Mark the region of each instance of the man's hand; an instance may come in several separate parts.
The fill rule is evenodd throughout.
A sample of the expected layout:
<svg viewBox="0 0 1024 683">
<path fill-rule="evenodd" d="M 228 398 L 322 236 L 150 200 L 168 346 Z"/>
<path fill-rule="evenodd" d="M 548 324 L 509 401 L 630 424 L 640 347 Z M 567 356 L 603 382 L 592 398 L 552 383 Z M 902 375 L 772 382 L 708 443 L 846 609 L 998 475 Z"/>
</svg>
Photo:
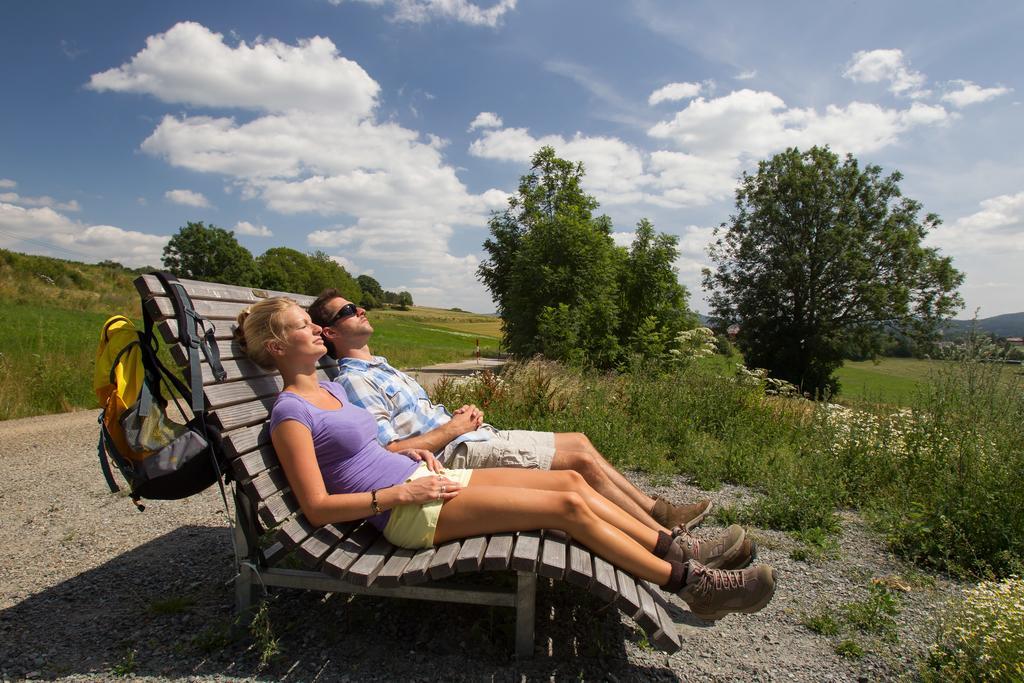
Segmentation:
<svg viewBox="0 0 1024 683">
<path fill-rule="evenodd" d="M 452 419 L 448 424 L 455 433 L 455 436 L 459 436 L 477 429 L 482 421 L 476 420 L 472 412 L 468 410 L 460 410 L 454 413 Z"/>
<path fill-rule="evenodd" d="M 429 470 L 439 475 L 443 470 L 443 466 L 429 450 L 423 449 L 411 448 L 398 451 L 401 454 L 417 462 L 425 462 Z"/>
<path fill-rule="evenodd" d="M 453 415 L 469 414 L 475 425 L 473 428 L 474 430 L 478 428 L 483 424 L 484 418 L 484 413 L 473 404 L 464 405 L 455 411 L 454 411 Z"/>
</svg>

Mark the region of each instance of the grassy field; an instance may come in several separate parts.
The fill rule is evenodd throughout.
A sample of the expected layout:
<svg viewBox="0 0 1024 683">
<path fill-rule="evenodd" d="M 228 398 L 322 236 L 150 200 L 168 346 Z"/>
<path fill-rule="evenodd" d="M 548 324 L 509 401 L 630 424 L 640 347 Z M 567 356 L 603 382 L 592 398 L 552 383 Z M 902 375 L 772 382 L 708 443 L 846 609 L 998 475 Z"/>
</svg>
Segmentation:
<svg viewBox="0 0 1024 683">
<path fill-rule="evenodd" d="M 942 370 L 950 365 L 951 361 L 904 358 L 882 358 L 877 361 L 847 361 L 836 373 L 841 383 L 840 402 L 884 404 L 907 406 L 913 404 L 915 393 L 925 388 Z M 1008 382 L 1023 369 L 1017 365 L 1002 366 L 1002 379 Z"/>
<path fill-rule="evenodd" d="M 0 420 L 96 407 L 92 386 L 95 352 L 102 324 L 112 314 L 122 311 L 139 321 L 139 312 L 97 303 L 68 309 L 41 296 L 32 304 L 23 297 L 0 298 L 0 370 Z M 501 320 L 488 316 L 415 307 L 409 311 L 370 311 L 375 330 L 371 346 L 374 352 L 385 356 L 398 367 L 417 367 L 473 357 L 478 338 L 483 356 L 497 354 Z M 127 293 L 124 302 L 131 300 Z"/>
</svg>

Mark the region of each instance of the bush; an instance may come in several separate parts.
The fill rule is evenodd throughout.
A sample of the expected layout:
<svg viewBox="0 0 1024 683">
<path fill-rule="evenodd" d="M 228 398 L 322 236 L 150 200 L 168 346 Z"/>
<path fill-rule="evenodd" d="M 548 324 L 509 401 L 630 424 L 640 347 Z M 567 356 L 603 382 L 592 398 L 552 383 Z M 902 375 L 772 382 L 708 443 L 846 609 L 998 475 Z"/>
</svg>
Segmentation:
<svg viewBox="0 0 1024 683">
<path fill-rule="evenodd" d="M 1024 579 L 1012 577 L 998 583 L 984 582 L 964 592 L 963 602 L 951 609 L 940 626 L 937 641 L 931 648 L 921 677 L 927 681 L 997 681 L 1024 680 Z"/>
</svg>

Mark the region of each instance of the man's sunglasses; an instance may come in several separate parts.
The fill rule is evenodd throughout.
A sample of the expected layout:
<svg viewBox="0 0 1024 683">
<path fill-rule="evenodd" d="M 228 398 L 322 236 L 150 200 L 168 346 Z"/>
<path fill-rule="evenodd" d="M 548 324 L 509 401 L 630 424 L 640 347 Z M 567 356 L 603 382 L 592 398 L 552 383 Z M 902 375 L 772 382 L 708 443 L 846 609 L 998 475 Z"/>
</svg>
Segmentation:
<svg viewBox="0 0 1024 683">
<path fill-rule="evenodd" d="M 331 326 L 337 322 L 355 315 L 358 313 L 358 309 L 356 305 L 350 302 L 341 307 L 329 321 L 325 326 L 326 327 Z"/>
</svg>

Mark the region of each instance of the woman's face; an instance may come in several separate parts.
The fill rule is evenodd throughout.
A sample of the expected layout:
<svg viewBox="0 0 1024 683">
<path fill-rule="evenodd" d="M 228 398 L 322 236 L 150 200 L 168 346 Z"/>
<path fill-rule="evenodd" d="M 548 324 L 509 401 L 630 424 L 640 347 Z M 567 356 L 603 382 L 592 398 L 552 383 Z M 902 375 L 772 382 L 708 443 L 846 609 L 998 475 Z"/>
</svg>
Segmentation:
<svg viewBox="0 0 1024 683">
<path fill-rule="evenodd" d="M 285 338 L 288 344 L 284 350 L 284 355 L 289 357 L 304 358 L 309 357 L 318 358 L 327 352 L 320 334 L 322 329 L 312 322 L 305 310 L 297 306 L 292 306 L 282 313 L 282 322 L 286 329 Z"/>
</svg>

